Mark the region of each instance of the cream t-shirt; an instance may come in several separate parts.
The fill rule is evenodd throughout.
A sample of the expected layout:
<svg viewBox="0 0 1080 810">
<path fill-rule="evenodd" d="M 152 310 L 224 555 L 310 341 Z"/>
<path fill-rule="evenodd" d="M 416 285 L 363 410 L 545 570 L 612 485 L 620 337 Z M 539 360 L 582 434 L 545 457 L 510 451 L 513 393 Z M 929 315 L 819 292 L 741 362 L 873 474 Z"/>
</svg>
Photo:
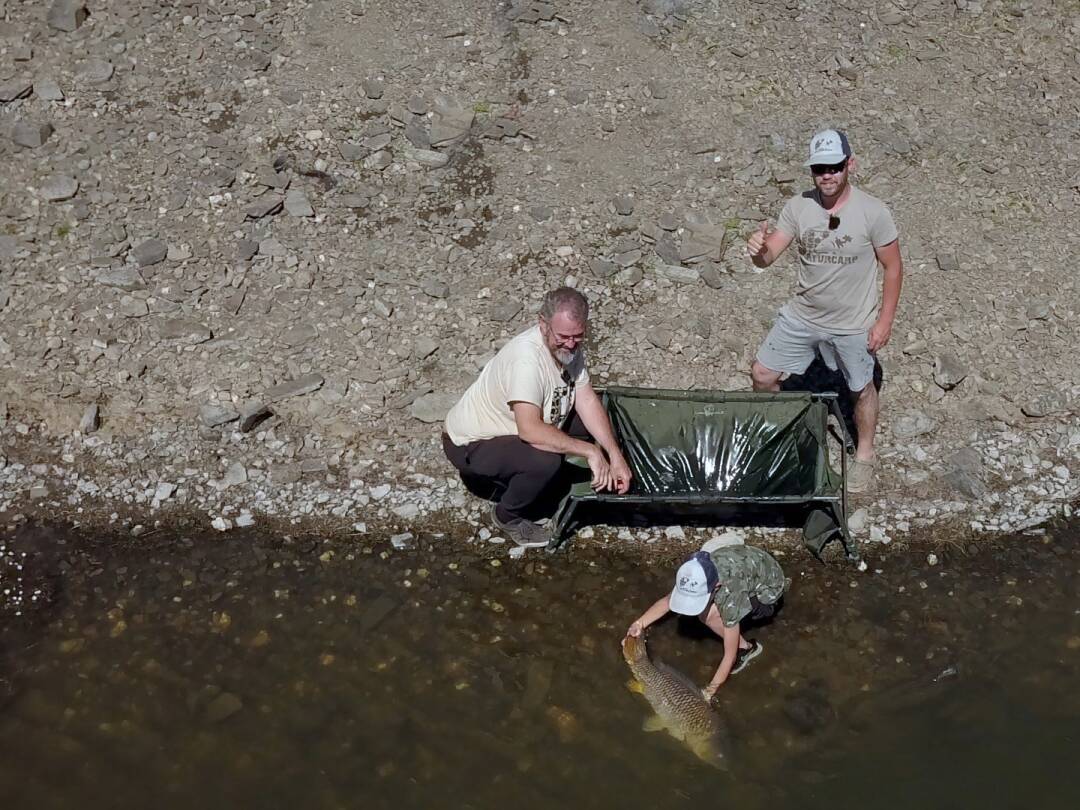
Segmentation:
<svg viewBox="0 0 1080 810">
<path fill-rule="evenodd" d="M 447 434 L 455 445 L 462 446 L 475 441 L 519 434 L 510 402 L 527 402 L 538 406 L 546 423 L 561 427 L 572 409 L 575 401 L 575 386 L 589 383 L 583 351 L 579 352 L 573 363 L 564 370 L 547 349 L 538 325 L 514 337 L 487 363 L 476 380 L 448 413 L 445 424 Z"/>
<path fill-rule="evenodd" d="M 813 191 L 791 198 L 782 209 L 777 228 L 794 239 L 798 249 L 799 267 L 795 295 L 789 309 L 802 320 L 826 332 L 838 335 L 857 334 L 870 328 L 876 318 L 878 293 L 876 248 L 883 247 L 897 239 L 897 230 L 888 208 L 878 199 L 852 186 L 849 198 L 836 214 L 839 220 L 837 229 L 828 229 L 829 215 L 819 203 Z"/>
</svg>

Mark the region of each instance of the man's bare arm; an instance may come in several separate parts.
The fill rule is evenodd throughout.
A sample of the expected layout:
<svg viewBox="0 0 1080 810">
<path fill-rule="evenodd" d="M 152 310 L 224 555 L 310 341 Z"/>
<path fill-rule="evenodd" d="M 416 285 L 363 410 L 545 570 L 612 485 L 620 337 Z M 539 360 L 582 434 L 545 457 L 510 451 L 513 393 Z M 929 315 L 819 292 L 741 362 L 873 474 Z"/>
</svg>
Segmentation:
<svg viewBox="0 0 1080 810">
<path fill-rule="evenodd" d="M 898 239 L 886 245 L 875 249 L 875 254 L 883 269 L 883 284 L 882 303 L 877 320 L 870 330 L 868 337 L 868 350 L 874 352 L 885 346 L 889 341 L 902 287 L 903 277 L 902 259 Z"/>
</svg>

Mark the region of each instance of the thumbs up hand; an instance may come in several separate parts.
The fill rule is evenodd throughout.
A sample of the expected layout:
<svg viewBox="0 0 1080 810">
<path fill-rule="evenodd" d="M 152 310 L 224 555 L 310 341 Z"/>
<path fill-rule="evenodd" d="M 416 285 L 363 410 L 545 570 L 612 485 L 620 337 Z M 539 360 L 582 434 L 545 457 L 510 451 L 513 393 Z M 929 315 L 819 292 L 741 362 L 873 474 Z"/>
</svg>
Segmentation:
<svg viewBox="0 0 1080 810">
<path fill-rule="evenodd" d="M 748 240 L 747 247 L 748 254 L 753 258 L 763 258 L 767 252 L 766 241 L 771 232 L 769 228 L 768 221 L 762 221 L 759 226 L 751 235 Z"/>
</svg>

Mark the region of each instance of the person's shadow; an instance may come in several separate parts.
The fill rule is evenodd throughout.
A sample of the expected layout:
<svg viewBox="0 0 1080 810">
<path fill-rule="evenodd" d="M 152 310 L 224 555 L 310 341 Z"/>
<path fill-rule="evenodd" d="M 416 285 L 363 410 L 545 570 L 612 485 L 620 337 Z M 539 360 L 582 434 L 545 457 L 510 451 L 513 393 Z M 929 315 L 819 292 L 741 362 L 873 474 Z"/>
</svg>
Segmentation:
<svg viewBox="0 0 1080 810">
<path fill-rule="evenodd" d="M 838 406 L 843 417 L 846 429 L 852 440 L 851 451 L 858 444 L 858 434 L 854 416 L 854 401 L 843 375 L 839 370 L 833 371 L 827 367 L 819 354 L 815 354 L 815 359 L 803 374 L 790 376 L 780 384 L 781 391 L 808 391 L 814 393 L 836 392 L 838 396 Z M 879 360 L 875 355 L 873 383 L 879 392 L 883 385 L 883 370 Z"/>
</svg>

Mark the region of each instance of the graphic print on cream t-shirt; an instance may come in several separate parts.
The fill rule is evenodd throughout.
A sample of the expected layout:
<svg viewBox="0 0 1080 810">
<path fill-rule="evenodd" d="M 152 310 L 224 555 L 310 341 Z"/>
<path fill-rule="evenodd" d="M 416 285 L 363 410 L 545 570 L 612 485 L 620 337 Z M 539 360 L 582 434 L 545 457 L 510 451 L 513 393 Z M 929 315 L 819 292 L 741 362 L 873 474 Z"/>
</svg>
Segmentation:
<svg viewBox="0 0 1080 810">
<path fill-rule="evenodd" d="M 537 325 L 510 340 L 484 368 L 478 378 L 446 416 L 446 430 L 453 444 L 463 446 L 474 441 L 518 434 L 517 426 L 510 402 L 528 402 L 540 408 L 542 417 L 546 423 L 561 427 L 575 404 L 575 388 L 590 381 L 585 366 L 584 352 L 580 352 L 568 368 L 564 369 L 550 353 Z"/>
</svg>

